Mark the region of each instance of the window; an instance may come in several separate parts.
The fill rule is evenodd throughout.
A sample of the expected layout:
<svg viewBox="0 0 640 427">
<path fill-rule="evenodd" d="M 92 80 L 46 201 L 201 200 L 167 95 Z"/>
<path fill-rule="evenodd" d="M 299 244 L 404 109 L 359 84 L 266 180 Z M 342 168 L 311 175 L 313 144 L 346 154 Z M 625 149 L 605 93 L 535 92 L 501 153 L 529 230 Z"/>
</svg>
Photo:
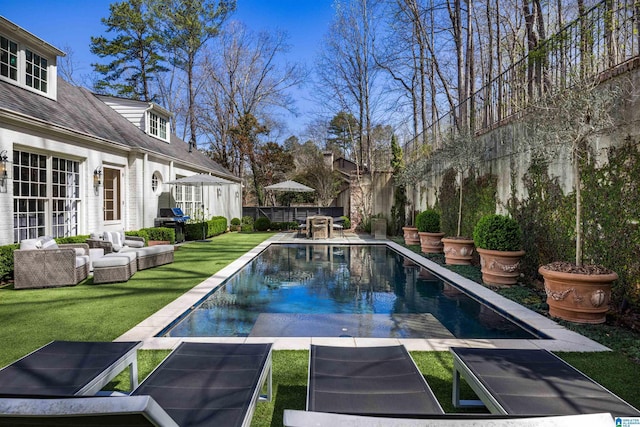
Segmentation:
<svg viewBox="0 0 640 427">
<path fill-rule="evenodd" d="M 14 242 L 49 234 L 55 237 L 73 236 L 78 234 L 78 215 L 80 200 L 79 177 L 79 162 L 65 159 L 15 150 L 13 159 L 14 175 L 13 191 L 14 195 Z M 52 218 L 48 223 L 47 218 Z"/>
<path fill-rule="evenodd" d="M 160 176 L 158 172 L 154 172 L 152 176 L 151 184 L 152 190 L 155 194 L 157 192 L 161 180 Z"/>
<path fill-rule="evenodd" d="M 120 195 L 121 189 L 120 170 L 106 167 L 104 167 L 104 182 L 103 186 L 104 204 L 104 221 L 112 221 L 121 220 L 121 211 L 120 207 L 121 199 Z"/>
<path fill-rule="evenodd" d="M 26 38 L 20 30 L 9 34 L 13 39 L 7 37 L 8 33 L 0 34 L 0 79 L 47 97 L 56 98 L 56 61 L 57 55 L 62 53 L 52 46 L 45 43 L 32 43 L 30 38 Z"/>
<path fill-rule="evenodd" d="M 193 219 L 200 219 L 202 215 L 201 213 L 202 209 L 202 195 L 201 188 L 196 186 L 176 185 L 174 187 L 174 198 L 176 202 L 176 207 L 181 208 L 184 214 L 189 216 Z"/>
<path fill-rule="evenodd" d="M 47 91 L 47 59 L 26 49 L 25 52 L 25 64 L 26 68 L 25 75 L 25 81 L 26 85 L 46 93 Z"/>
<path fill-rule="evenodd" d="M 149 134 L 157 137 L 164 140 L 167 140 L 167 120 L 163 117 L 162 117 L 151 111 L 149 111 Z"/>
<path fill-rule="evenodd" d="M 17 72 L 17 67 L 18 59 L 17 54 L 18 48 L 16 43 L 0 35 L 0 75 L 8 78 L 17 82 L 18 77 Z"/>
</svg>

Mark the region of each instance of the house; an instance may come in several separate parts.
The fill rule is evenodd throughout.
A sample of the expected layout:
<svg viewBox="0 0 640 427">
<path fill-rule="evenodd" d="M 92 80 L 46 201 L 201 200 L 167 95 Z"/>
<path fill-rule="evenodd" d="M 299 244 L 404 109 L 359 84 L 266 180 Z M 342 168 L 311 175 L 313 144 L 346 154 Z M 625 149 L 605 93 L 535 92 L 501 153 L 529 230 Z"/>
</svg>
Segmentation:
<svg viewBox="0 0 640 427">
<path fill-rule="evenodd" d="M 0 245 L 48 234 L 57 237 L 79 235 L 102 230 L 134 230 L 153 226 L 161 208 L 178 206 L 193 217 L 221 215 L 229 219 L 242 216 L 240 179 L 197 150 L 190 151 L 188 144 L 177 137 L 171 130 L 171 113 L 157 104 L 97 95 L 83 88 L 72 85 L 57 76 L 56 61 L 65 54 L 48 43 L 0 16 L 0 210 L 4 219 L 0 222 Z M 228 180 L 229 184 L 199 188 L 166 184 L 171 180 L 201 173 L 209 174 Z"/>
</svg>

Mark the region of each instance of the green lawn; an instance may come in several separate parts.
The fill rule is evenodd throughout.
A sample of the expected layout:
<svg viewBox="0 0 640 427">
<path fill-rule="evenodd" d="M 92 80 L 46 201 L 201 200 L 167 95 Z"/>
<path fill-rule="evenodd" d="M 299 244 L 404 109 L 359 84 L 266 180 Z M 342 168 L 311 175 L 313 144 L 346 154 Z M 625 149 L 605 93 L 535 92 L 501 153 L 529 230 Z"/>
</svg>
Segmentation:
<svg viewBox="0 0 640 427">
<path fill-rule="evenodd" d="M 10 287 L 0 288 L 0 366 L 4 366 L 25 354 L 53 340 L 111 341 L 224 267 L 255 246 L 273 235 L 273 233 L 228 233 L 216 237 L 210 242 L 195 242 L 186 244 L 176 251 L 174 263 L 136 272 L 127 283 L 93 285 L 90 278 L 77 286 L 51 289 L 14 290 Z"/>
<path fill-rule="evenodd" d="M 267 233 L 228 233 L 214 238 L 210 243 L 193 242 L 185 245 L 175 253 L 175 263 L 138 272 L 128 283 L 91 285 L 89 280 L 75 287 L 16 291 L 9 287 L 0 290 L 0 366 L 4 366 L 36 348 L 52 340 L 113 340 L 159 309 L 231 262 L 273 234 Z M 308 351 L 275 351 L 273 358 L 274 380 L 274 400 L 270 403 L 259 403 L 252 426 L 281 426 L 284 409 L 305 409 Z M 640 368 L 621 350 L 605 353 L 560 353 L 561 357 L 635 406 L 640 408 Z M 412 352 L 412 355 L 446 412 L 454 412 L 451 402 L 452 360 L 449 352 Z M 140 351 L 138 357 L 141 380 L 169 353 L 166 351 Z M 125 390 L 128 385 L 128 373 L 122 373 L 108 388 Z M 470 389 L 463 387 L 462 398 L 474 398 Z M 607 332 L 599 341 L 615 349 L 607 339 Z M 620 342 L 621 338 L 616 336 L 615 341 Z"/>
</svg>

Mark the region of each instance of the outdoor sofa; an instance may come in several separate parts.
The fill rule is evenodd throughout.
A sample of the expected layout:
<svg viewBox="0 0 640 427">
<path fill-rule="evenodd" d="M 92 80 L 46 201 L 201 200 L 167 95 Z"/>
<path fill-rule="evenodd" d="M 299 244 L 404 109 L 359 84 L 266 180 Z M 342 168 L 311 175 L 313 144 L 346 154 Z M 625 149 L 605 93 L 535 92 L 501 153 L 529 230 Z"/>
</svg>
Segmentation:
<svg viewBox="0 0 640 427">
<path fill-rule="evenodd" d="M 50 236 L 43 236 L 35 239 L 25 239 L 20 242 L 20 248 L 14 251 L 14 289 L 20 289 L 58 287 L 75 285 L 87 278 L 90 266 L 89 253 L 89 247 L 86 243 L 68 244 L 59 244 Z"/>
<path fill-rule="evenodd" d="M 112 254 L 121 254 L 127 252 L 132 252 L 136 254 L 137 270 L 142 270 L 174 262 L 174 245 L 165 245 L 145 246 L 145 241 L 143 237 L 125 235 L 124 231 L 120 231 L 114 232 L 106 231 L 102 233 L 92 233 L 91 237 L 86 241 L 90 248 L 103 248 L 105 256 Z M 121 269 L 118 273 L 118 280 L 113 281 L 127 281 L 122 279 L 124 273 Z"/>
<path fill-rule="evenodd" d="M 128 396 L 90 397 L 85 398 L 43 399 L 39 395 L 28 398 L 23 396 L 0 398 L 0 425 L 113 425 L 189 426 L 194 427 L 205 426 L 246 427 L 250 425 L 263 385 L 267 387 L 267 399 L 271 401 L 272 387 L 272 344 L 228 344 L 183 342 Z"/>
</svg>

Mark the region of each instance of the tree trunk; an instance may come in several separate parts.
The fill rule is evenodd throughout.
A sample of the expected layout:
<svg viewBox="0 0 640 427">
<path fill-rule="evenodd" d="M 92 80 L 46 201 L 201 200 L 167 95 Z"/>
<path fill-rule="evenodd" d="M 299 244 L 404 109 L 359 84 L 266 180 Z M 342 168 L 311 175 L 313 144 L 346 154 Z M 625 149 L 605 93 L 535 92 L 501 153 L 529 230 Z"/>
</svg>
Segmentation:
<svg viewBox="0 0 640 427">
<path fill-rule="evenodd" d="M 576 144 L 572 147 L 572 165 L 574 178 L 575 196 L 576 221 L 575 225 L 576 235 L 576 265 L 581 267 L 583 258 L 582 249 L 582 224 L 581 211 L 582 207 L 581 198 L 581 181 L 578 150 L 580 145 Z"/>
</svg>

